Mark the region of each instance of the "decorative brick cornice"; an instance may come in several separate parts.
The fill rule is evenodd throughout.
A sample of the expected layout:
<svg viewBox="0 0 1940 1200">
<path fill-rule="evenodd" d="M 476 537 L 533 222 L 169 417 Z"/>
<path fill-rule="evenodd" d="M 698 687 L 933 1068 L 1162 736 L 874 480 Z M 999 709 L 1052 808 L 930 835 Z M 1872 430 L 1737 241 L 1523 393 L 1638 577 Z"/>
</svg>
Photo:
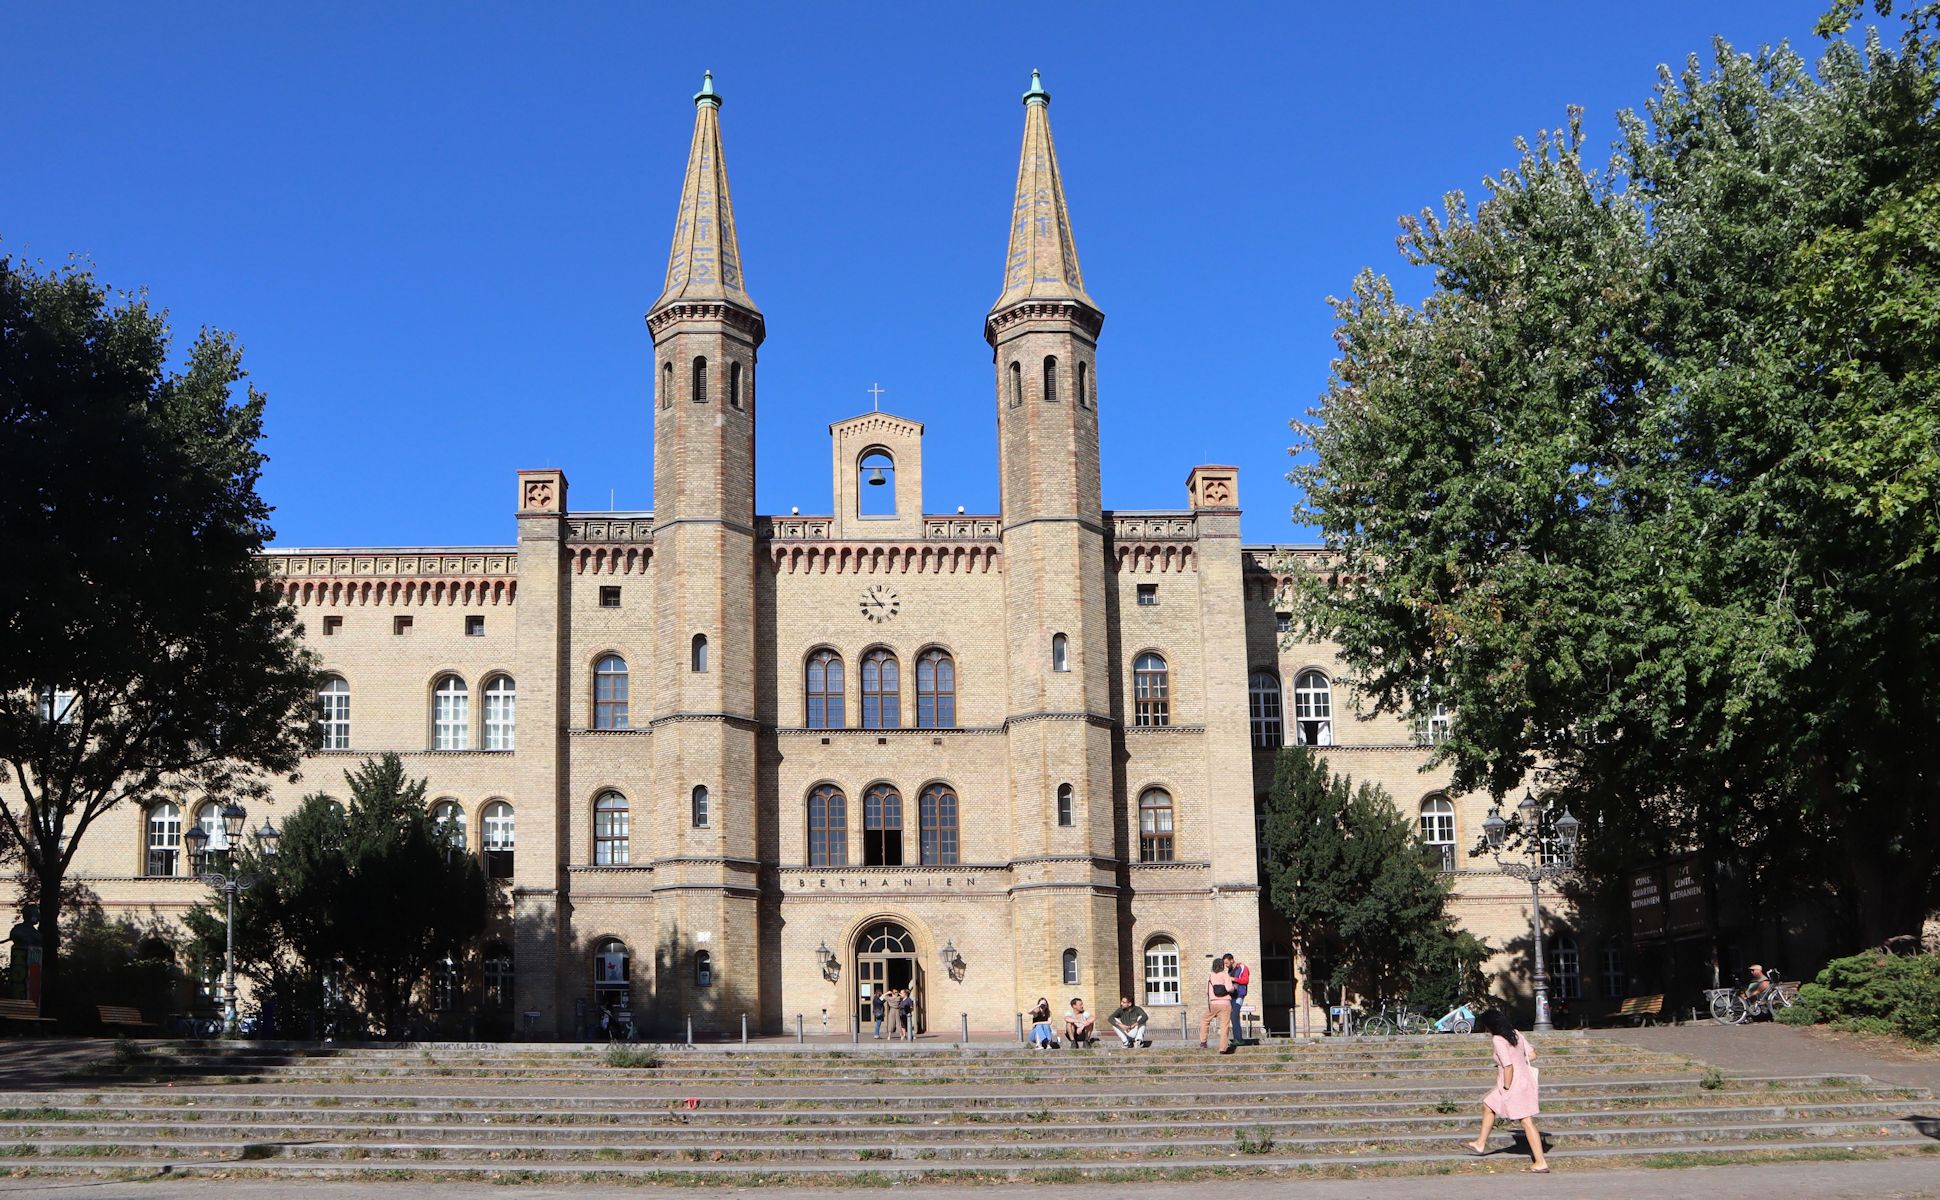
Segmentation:
<svg viewBox="0 0 1940 1200">
<path fill-rule="evenodd" d="M 1014 304 L 989 315 L 986 324 L 986 339 L 994 344 L 1011 326 L 1038 321 L 1064 321 L 1073 323 L 1094 341 L 1100 332 L 1104 318 L 1103 314 L 1091 306 L 1075 300 L 1037 300 Z"/>
<path fill-rule="evenodd" d="M 295 605 L 418 607 L 480 607 L 513 603 L 517 585 L 517 554 L 514 549 L 491 547 L 417 550 L 364 550 L 270 551 L 262 556 L 270 578 L 266 585 Z"/>
<path fill-rule="evenodd" d="M 1150 726 L 1130 725 L 1124 726 L 1124 732 L 1129 735 L 1204 734 L 1207 728 L 1202 724 L 1170 724 L 1161 726 Z"/>
<path fill-rule="evenodd" d="M 737 305 L 723 301 L 688 301 L 668 304 L 657 308 L 647 314 L 646 320 L 650 332 L 656 339 L 671 326 L 686 321 L 713 321 L 720 322 L 745 333 L 757 346 L 765 337 L 765 322 L 759 313 L 751 313 Z"/>
<path fill-rule="evenodd" d="M 1196 569 L 1197 553 L 1196 543 L 1200 535 L 1196 514 L 1188 512 L 1113 512 L 1107 514 L 1110 525 L 1110 550 L 1114 567 L 1124 573 L 1187 573 Z"/>
<path fill-rule="evenodd" d="M 1002 545 L 995 541 L 923 543 L 885 542 L 824 542 L 775 540 L 770 543 L 770 562 L 777 573 L 823 575 L 986 574 L 1001 570 Z"/>
</svg>

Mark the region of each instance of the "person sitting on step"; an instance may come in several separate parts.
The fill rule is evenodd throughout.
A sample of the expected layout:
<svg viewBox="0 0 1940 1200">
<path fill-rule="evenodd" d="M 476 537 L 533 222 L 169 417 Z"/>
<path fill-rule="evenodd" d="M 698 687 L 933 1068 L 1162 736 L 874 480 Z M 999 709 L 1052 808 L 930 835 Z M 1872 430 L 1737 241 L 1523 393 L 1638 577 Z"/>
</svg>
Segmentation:
<svg viewBox="0 0 1940 1200">
<path fill-rule="evenodd" d="M 1051 1010 L 1047 998 L 1041 996 L 1029 1016 L 1031 1023 L 1027 1040 L 1033 1049 L 1050 1049 L 1056 1047 L 1056 1036 L 1051 1024 Z"/>
<path fill-rule="evenodd" d="M 1129 997 L 1121 997 L 1121 1007 L 1110 1014 L 1108 1023 L 1118 1035 L 1124 1048 L 1148 1048 L 1151 1044 L 1147 1029 L 1149 1017 L 1145 1009 L 1134 1004 Z"/>
<path fill-rule="evenodd" d="M 1073 996 L 1070 1002 L 1071 1006 L 1063 1016 L 1065 1034 L 1074 1049 L 1096 1040 L 1094 1034 L 1094 1015 L 1087 1011 L 1083 999 Z"/>
</svg>

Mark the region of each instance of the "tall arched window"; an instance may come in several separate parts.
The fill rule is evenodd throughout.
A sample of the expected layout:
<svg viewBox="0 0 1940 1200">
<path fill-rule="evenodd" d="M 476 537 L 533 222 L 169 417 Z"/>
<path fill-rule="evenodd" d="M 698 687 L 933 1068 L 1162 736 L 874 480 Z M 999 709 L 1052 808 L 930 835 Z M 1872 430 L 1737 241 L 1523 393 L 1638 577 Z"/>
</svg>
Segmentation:
<svg viewBox="0 0 1940 1200">
<path fill-rule="evenodd" d="M 482 851 L 488 879 L 512 879 L 514 869 L 515 828 L 514 811 L 510 803 L 500 800 L 487 804 L 482 813 L 481 826 Z"/>
<path fill-rule="evenodd" d="M 1055 356 L 1046 356 L 1043 362 L 1043 400 L 1048 403 L 1058 402 L 1058 364 Z"/>
<path fill-rule="evenodd" d="M 1070 671 L 1067 634 L 1061 633 L 1053 633 L 1051 644 L 1051 669 L 1055 672 L 1062 673 Z"/>
<path fill-rule="evenodd" d="M 1162 788 L 1148 788 L 1139 797 L 1139 850 L 1141 862 L 1174 862 L 1174 811 L 1172 797 Z"/>
<path fill-rule="evenodd" d="M 601 730 L 624 730 L 629 728 L 629 669 L 625 659 L 615 653 L 600 657 L 595 663 L 593 698 L 593 728 Z"/>
<path fill-rule="evenodd" d="M 1556 936 L 1553 948 L 1553 972 L 1557 997 L 1564 1000 L 1576 1000 L 1581 998 L 1581 980 L 1579 948 L 1575 938 L 1566 932 Z"/>
<path fill-rule="evenodd" d="M 434 750 L 465 750 L 469 748 L 469 699 L 467 686 L 463 680 L 453 675 L 445 675 L 437 681 L 434 691 Z"/>
<path fill-rule="evenodd" d="M 695 785 L 690 794 L 691 821 L 694 828 L 707 828 L 710 823 L 710 791 L 703 785 Z"/>
<path fill-rule="evenodd" d="M 318 691 L 318 720 L 321 737 L 320 750 L 348 750 L 350 746 L 350 688 L 343 678 L 334 676 L 326 676 Z"/>
<path fill-rule="evenodd" d="M 182 832 L 180 807 L 172 802 L 162 801 L 151 806 L 146 813 L 146 839 L 145 874 L 151 876 L 173 876 L 177 874 Z"/>
<path fill-rule="evenodd" d="M 435 802 L 430 811 L 432 822 L 442 833 L 451 848 L 463 852 L 468 845 L 465 813 L 461 805 L 453 799 L 445 799 Z"/>
<path fill-rule="evenodd" d="M 1059 827 L 1072 827 L 1075 822 L 1075 789 L 1071 783 L 1063 783 L 1056 790 L 1056 822 Z"/>
<path fill-rule="evenodd" d="M 509 751 L 515 749 L 516 705 L 516 688 L 512 677 L 501 675 L 489 681 L 485 689 L 484 733 L 486 750 Z"/>
<path fill-rule="evenodd" d="M 843 866 L 847 865 L 847 831 L 846 798 L 840 788 L 824 783 L 809 792 L 807 807 L 808 866 Z"/>
<path fill-rule="evenodd" d="M 706 635 L 702 633 L 696 633 L 691 640 L 690 665 L 691 671 L 695 673 L 707 673 L 709 669 L 708 650 L 708 640 Z"/>
<path fill-rule="evenodd" d="M 1074 948 L 1066 948 L 1063 952 L 1061 958 L 1061 974 L 1062 982 L 1066 985 L 1075 985 L 1079 983 L 1079 958 L 1078 951 Z"/>
<path fill-rule="evenodd" d="M 1021 379 L 1021 366 L 1018 362 L 1014 361 L 1009 364 L 1009 406 L 1014 407 L 1020 406 L 1023 402 L 1023 391 Z"/>
<path fill-rule="evenodd" d="M 594 864 L 599 865 L 627 865 L 630 861 L 630 809 L 628 800 L 616 791 L 601 792 L 596 801 L 594 811 Z"/>
<path fill-rule="evenodd" d="M 710 952 L 702 950 L 694 954 L 695 985 L 700 988 L 711 988 L 713 981 L 712 957 Z"/>
<path fill-rule="evenodd" d="M 955 728 L 956 696 L 954 662 L 951 654 L 939 648 L 930 648 L 918 656 L 916 676 L 917 726 L 923 728 Z"/>
<path fill-rule="evenodd" d="M 1088 364 L 1081 360 L 1076 365 L 1077 379 L 1076 399 L 1079 406 L 1088 408 L 1092 405 L 1089 393 L 1089 377 Z"/>
<path fill-rule="evenodd" d="M 806 725 L 812 729 L 839 729 L 844 727 L 844 669 L 841 657 L 832 650 L 823 648 L 810 655 L 805 670 Z"/>
<path fill-rule="evenodd" d="M 227 830 L 222 817 L 223 805 L 208 800 L 195 808 L 192 820 L 193 827 L 200 830 L 205 837 L 200 855 L 193 855 L 187 865 L 188 873 L 198 875 L 219 869 L 228 848 Z"/>
<path fill-rule="evenodd" d="M 1455 870 L 1455 839 L 1454 810 L 1450 801 L 1442 795 L 1433 795 L 1423 800 L 1420 809 L 1420 838 L 1442 871 Z"/>
<path fill-rule="evenodd" d="M 1138 656 L 1134 664 L 1134 706 L 1135 726 L 1169 726 L 1169 672 L 1165 660 L 1158 654 L 1149 652 Z"/>
<path fill-rule="evenodd" d="M 1333 742 L 1331 715 L 1331 686 L 1326 676 L 1318 670 L 1303 671 L 1297 678 L 1295 691 L 1296 725 L 1296 744 L 1308 746 L 1331 746 Z"/>
<path fill-rule="evenodd" d="M 661 405 L 663 409 L 671 407 L 674 401 L 674 368 L 672 362 L 663 363 L 661 390 Z"/>
<path fill-rule="evenodd" d="M 882 647 L 865 652 L 861 665 L 862 729 L 898 728 L 900 724 L 900 685 L 899 664 L 893 653 Z"/>
<path fill-rule="evenodd" d="M 931 784 L 919 795 L 920 860 L 923 865 L 957 865 L 959 860 L 958 798 L 952 789 L 942 784 Z"/>
<path fill-rule="evenodd" d="M 513 960 L 510 950 L 503 943 L 487 943 L 481 955 L 484 1006 L 490 1011 L 509 1012 L 513 1001 L 514 973 Z"/>
<path fill-rule="evenodd" d="M 1180 955 L 1176 943 L 1166 938 L 1154 938 L 1145 947 L 1144 956 L 1145 1004 L 1149 1006 L 1177 1006 L 1181 1001 L 1180 974 Z"/>
<path fill-rule="evenodd" d="M 902 834 L 903 826 L 901 796 L 894 788 L 884 783 L 869 787 L 864 796 L 864 866 L 899 866 L 903 864 Z"/>
<path fill-rule="evenodd" d="M 737 410 L 743 408 L 742 387 L 742 365 L 737 361 L 732 361 L 729 368 L 729 401 L 731 406 Z"/>
<path fill-rule="evenodd" d="M 708 398 L 707 392 L 708 382 L 708 368 L 707 359 L 703 356 L 697 356 L 693 363 L 692 397 L 693 403 L 706 403 Z"/>
<path fill-rule="evenodd" d="M 616 1011 L 630 1011 L 630 952 L 625 943 L 608 937 L 595 946 L 593 957 L 594 998 L 596 1006 L 603 1010 L 610 1008 Z"/>
<path fill-rule="evenodd" d="M 1252 745 L 1255 750 L 1276 750 L 1282 746 L 1284 738 L 1282 702 L 1278 677 L 1273 672 L 1254 672 L 1249 679 L 1249 693 Z"/>
</svg>

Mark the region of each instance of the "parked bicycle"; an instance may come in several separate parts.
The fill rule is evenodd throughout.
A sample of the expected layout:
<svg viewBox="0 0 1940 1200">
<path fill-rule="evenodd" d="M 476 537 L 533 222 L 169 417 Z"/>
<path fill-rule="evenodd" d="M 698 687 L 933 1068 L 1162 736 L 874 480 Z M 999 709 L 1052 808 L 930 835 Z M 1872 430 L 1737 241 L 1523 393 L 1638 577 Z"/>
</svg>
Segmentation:
<svg viewBox="0 0 1940 1200">
<path fill-rule="evenodd" d="M 1762 1016 L 1775 1019 L 1777 1013 L 1791 1007 L 1793 1003 L 1793 996 L 1782 984 L 1776 971 L 1766 971 L 1754 966 L 1752 982 L 1744 989 L 1732 988 L 1707 989 L 1705 993 L 1709 1001 L 1711 1015 L 1719 1024 L 1732 1025 L 1742 1024 Z"/>
<path fill-rule="evenodd" d="M 1434 1022 L 1424 1015 L 1413 1011 L 1405 1004 L 1396 1005 L 1391 1012 L 1387 1003 L 1383 1002 L 1378 1012 L 1361 1023 L 1361 1032 L 1370 1036 L 1390 1036 L 1434 1032 Z"/>
</svg>

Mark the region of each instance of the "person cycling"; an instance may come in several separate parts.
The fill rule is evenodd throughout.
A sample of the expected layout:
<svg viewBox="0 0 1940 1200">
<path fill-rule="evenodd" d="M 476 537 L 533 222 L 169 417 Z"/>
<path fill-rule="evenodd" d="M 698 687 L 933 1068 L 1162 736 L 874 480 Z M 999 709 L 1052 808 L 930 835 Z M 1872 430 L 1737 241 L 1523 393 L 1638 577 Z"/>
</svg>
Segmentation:
<svg viewBox="0 0 1940 1200">
<path fill-rule="evenodd" d="M 1772 990 L 1773 985 L 1761 965 L 1754 963 L 1749 968 L 1750 981 L 1741 994 L 1748 1005 L 1754 1005 Z"/>
</svg>

